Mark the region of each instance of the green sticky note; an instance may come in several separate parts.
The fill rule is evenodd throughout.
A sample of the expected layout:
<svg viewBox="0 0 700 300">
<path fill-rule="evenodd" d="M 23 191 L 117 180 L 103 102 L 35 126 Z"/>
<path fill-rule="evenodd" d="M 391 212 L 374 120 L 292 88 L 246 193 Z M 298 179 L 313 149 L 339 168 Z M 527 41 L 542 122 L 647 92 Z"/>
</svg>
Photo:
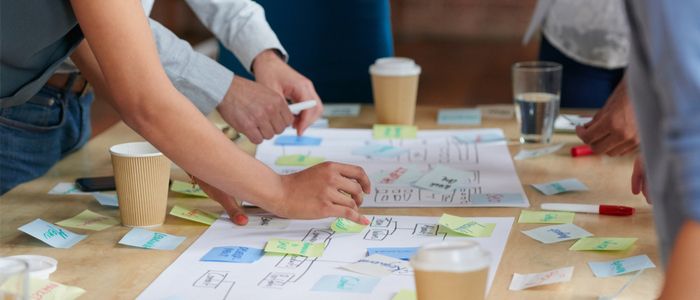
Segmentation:
<svg viewBox="0 0 700 300">
<path fill-rule="evenodd" d="M 594 250 L 595 251 L 613 251 L 626 250 L 636 242 L 637 238 L 630 238 L 608 237 L 588 237 L 580 239 L 569 248 L 569 250 L 578 251 Z"/>
<path fill-rule="evenodd" d="M 416 293 L 415 291 L 406 289 L 402 289 L 393 296 L 392 300 L 416 300 L 417 298 Z"/>
<path fill-rule="evenodd" d="M 471 237 L 466 235 L 452 230 L 446 227 L 441 226 L 436 233 L 441 234 L 445 234 L 450 237 Z M 496 223 L 481 223 L 486 226 L 485 227 L 483 231 L 477 236 L 472 236 L 475 237 L 491 237 L 494 230 L 496 226 Z"/>
<path fill-rule="evenodd" d="M 375 140 L 384 139 L 415 139 L 417 132 L 417 127 L 409 125 L 387 125 L 375 124 L 373 127 L 373 137 Z"/>
<path fill-rule="evenodd" d="M 86 209 L 79 214 L 71 218 L 55 223 L 58 225 L 67 227 L 99 231 L 113 226 L 119 224 L 119 222 L 117 219 L 99 214 Z"/>
<path fill-rule="evenodd" d="M 326 160 L 322 157 L 309 156 L 305 155 L 296 154 L 292 155 L 288 155 L 280 156 L 275 162 L 276 165 L 283 166 L 311 166 L 325 161 Z"/>
<path fill-rule="evenodd" d="M 279 239 L 272 239 L 267 242 L 265 249 L 264 248 L 265 252 L 281 254 L 288 254 L 304 256 L 311 257 L 319 257 L 323 254 L 324 250 L 324 243 L 313 243 L 293 240 Z"/>
<path fill-rule="evenodd" d="M 203 191 L 201 189 L 197 184 L 193 187 L 192 183 L 185 182 L 176 180 L 173 180 L 171 187 L 171 191 L 192 196 L 208 198 L 207 194 Z"/>
<path fill-rule="evenodd" d="M 189 220 L 209 225 L 213 224 L 218 218 L 217 214 L 202 210 L 198 209 L 193 209 L 177 205 L 175 205 L 170 212 L 170 215 Z"/>
<path fill-rule="evenodd" d="M 344 218 L 337 218 L 331 225 L 331 229 L 336 232 L 341 233 L 357 233 L 362 231 L 366 226 L 366 225 L 359 224 Z"/>
<path fill-rule="evenodd" d="M 572 223 L 575 215 L 575 213 L 571 212 L 538 211 L 522 210 L 519 218 L 518 223 L 538 223 L 555 224 Z"/>
<path fill-rule="evenodd" d="M 443 214 L 439 220 L 439 225 L 440 225 L 456 233 L 457 233 L 473 237 L 483 237 L 487 230 L 488 229 L 487 224 L 481 223 L 477 221 L 470 218 L 465 218 L 457 216 L 447 214 Z M 491 231 L 494 229 L 492 227 Z M 490 236 L 490 233 L 487 235 Z"/>
</svg>

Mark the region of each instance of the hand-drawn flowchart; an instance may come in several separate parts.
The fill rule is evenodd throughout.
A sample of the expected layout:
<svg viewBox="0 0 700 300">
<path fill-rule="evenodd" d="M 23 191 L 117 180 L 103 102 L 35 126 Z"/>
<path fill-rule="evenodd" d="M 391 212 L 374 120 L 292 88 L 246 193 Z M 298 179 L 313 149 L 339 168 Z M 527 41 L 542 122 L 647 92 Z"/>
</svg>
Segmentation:
<svg viewBox="0 0 700 300">
<path fill-rule="evenodd" d="M 529 203 L 516 172 L 501 129 L 451 130 L 419 130 L 415 139 L 372 140 L 372 130 L 356 129 L 310 129 L 305 132 L 305 136 L 321 138 L 321 145 L 278 145 L 272 140 L 263 142 L 257 149 L 256 157 L 281 175 L 301 171 L 307 166 L 283 166 L 276 164 L 277 158 L 292 155 L 303 155 L 332 161 L 358 165 L 364 168 L 372 181 L 372 192 L 365 197 L 363 207 L 457 207 L 480 206 L 507 207 L 528 207 Z M 440 166 L 445 166 L 455 170 L 466 172 L 468 185 L 456 187 L 442 192 L 416 187 L 413 183 L 426 173 Z M 375 145 L 382 145 L 399 154 L 387 156 L 358 155 L 356 150 Z M 475 195 L 489 196 L 490 201 L 474 201 Z M 292 131 L 284 131 L 283 136 L 296 134 Z M 509 201 L 500 201 L 504 195 L 509 195 Z M 406 150 L 399 153 L 396 149 Z"/>
<path fill-rule="evenodd" d="M 336 233 L 330 229 L 331 219 L 307 221 L 303 220 L 291 220 L 286 228 L 258 226 L 254 227 L 239 227 L 224 218 L 219 219 L 172 264 L 140 295 L 139 299 L 300 299 L 308 300 L 319 299 L 391 299 L 395 293 L 402 289 L 415 289 L 412 269 L 408 267 L 396 268 L 390 275 L 383 277 L 374 277 L 339 268 L 367 257 L 368 248 L 395 248 L 406 249 L 444 240 L 469 239 L 477 242 L 491 253 L 491 265 L 489 273 L 489 288 L 496 273 L 514 218 L 474 218 L 480 222 L 496 224 L 490 237 L 474 238 L 445 233 L 435 217 L 387 216 L 368 216 L 372 223 L 359 233 Z M 325 244 L 325 250 L 320 257 L 266 254 L 253 263 L 238 263 L 207 261 L 200 260 L 212 248 L 226 246 L 236 246 L 262 249 L 270 238 L 280 238 Z"/>
</svg>

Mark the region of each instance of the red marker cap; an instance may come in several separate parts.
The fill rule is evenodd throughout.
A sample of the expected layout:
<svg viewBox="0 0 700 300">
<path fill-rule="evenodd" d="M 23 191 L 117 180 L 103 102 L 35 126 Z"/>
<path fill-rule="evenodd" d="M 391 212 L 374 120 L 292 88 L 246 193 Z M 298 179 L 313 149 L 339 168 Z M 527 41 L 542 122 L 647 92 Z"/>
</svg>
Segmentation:
<svg viewBox="0 0 700 300">
<path fill-rule="evenodd" d="M 571 156 L 574 157 L 585 156 L 594 154 L 590 146 L 586 145 L 580 145 L 571 148 Z"/>
<path fill-rule="evenodd" d="M 628 216 L 634 214 L 635 210 L 633 207 L 622 206 L 610 205 L 599 205 L 599 214 L 607 215 L 624 216 Z"/>
</svg>

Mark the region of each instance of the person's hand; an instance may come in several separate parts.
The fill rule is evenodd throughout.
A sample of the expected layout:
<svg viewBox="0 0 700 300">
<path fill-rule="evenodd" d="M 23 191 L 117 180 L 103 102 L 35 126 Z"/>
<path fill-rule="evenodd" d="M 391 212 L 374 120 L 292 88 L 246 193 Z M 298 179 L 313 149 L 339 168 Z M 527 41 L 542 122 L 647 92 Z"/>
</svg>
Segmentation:
<svg viewBox="0 0 700 300">
<path fill-rule="evenodd" d="M 612 94 L 603 108 L 594 116 L 592 121 L 582 126 L 576 126 L 576 132 L 583 142 L 591 146 L 595 153 L 604 153 L 611 156 L 620 156 L 637 150 L 639 145 L 639 140 L 633 108 L 630 102 L 624 78 Z"/>
<path fill-rule="evenodd" d="M 649 204 L 651 200 L 648 195 L 647 188 L 645 173 L 645 169 L 643 164 L 641 155 L 638 155 L 634 162 L 633 171 L 631 179 L 631 188 L 633 194 L 637 195 L 641 192 L 644 196 Z"/>
<path fill-rule="evenodd" d="M 294 118 L 289 109 L 286 100 L 276 92 L 258 83 L 236 76 L 233 80 L 231 85 L 224 98 L 217 108 L 223 119 L 235 129 L 246 136 L 249 140 L 255 144 L 259 144 L 265 139 L 270 139 L 276 134 L 280 133 L 293 122 Z"/>
<path fill-rule="evenodd" d="M 293 69 L 278 56 L 274 50 L 264 50 L 254 59 L 252 68 L 257 82 L 275 91 L 295 103 L 310 100 L 315 100 L 319 103 L 314 107 L 303 111 L 299 115 L 295 117 L 293 126 L 296 128 L 298 135 L 302 135 L 305 130 L 315 121 L 320 117 L 323 111 L 323 107 L 320 98 L 317 94 L 311 81 Z"/>
<path fill-rule="evenodd" d="M 222 191 L 216 188 L 197 178 L 195 178 L 195 181 L 204 192 L 210 197 L 224 207 L 225 210 L 229 216 L 230 220 L 235 224 L 242 226 L 246 225 L 248 222 L 248 218 L 243 208 L 234 198 Z"/>
<path fill-rule="evenodd" d="M 370 193 L 370 182 L 362 167 L 338 163 L 325 162 L 296 173 L 282 176 L 282 183 L 284 191 L 284 199 L 280 203 L 279 215 L 290 218 L 307 219 L 330 217 L 342 217 L 360 224 L 369 224 L 369 220 L 358 212 L 358 208 L 362 203 L 364 193 Z"/>
</svg>

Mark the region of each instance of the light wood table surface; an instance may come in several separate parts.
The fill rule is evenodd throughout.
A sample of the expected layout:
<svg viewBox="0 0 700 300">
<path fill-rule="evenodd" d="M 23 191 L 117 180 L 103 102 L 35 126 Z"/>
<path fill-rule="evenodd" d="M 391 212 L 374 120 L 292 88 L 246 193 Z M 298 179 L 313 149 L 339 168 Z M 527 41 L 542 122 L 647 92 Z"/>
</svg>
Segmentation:
<svg viewBox="0 0 700 300">
<path fill-rule="evenodd" d="M 650 205 L 640 196 L 633 196 L 630 191 L 630 179 L 633 157 L 613 158 L 602 156 L 571 158 L 569 154 L 570 147 L 581 143 L 574 134 L 556 134 L 553 141 L 566 143 L 565 147 L 553 155 L 515 162 L 516 169 L 533 209 L 538 209 L 541 202 L 603 203 L 632 206 L 638 210 L 632 217 L 619 217 L 577 213 L 574 223 L 599 236 L 640 238 L 631 249 L 620 252 L 577 252 L 568 250 L 573 241 L 545 245 L 526 236 L 519 231 L 543 226 L 539 224 L 517 224 L 520 208 L 363 208 L 362 213 L 369 214 L 439 216 L 444 212 L 461 216 L 488 217 L 516 217 L 509 239 L 489 295 L 489 299 L 593 299 L 600 295 L 614 294 L 632 275 L 596 279 L 587 265 L 587 261 L 603 261 L 647 253 L 658 267 L 644 272 L 618 299 L 652 299 L 659 293 L 663 279 Z M 16 229 L 37 218 L 55 222 L 72 217 L 85 209 L 118 218 L 118 209 L 103 207 L 89 195 L 47 195 L 48 191 L 59 182 L 73 182 L 77 177 L 108 175 L 112 174 L 108 146 L 143 139 L 121 122 L 92 140 L 81 150 L 65 158 L 42 177 L 14 189 L 0 198 L 0 256 L 24 254 L 37 254 L 51 256 L 59 261 L 58 270 L 50 278 L 55 281 L 84 288 L 87 292 L 82 299 L 130 299 L 135 297 L 145 288 L 208 228 L 196 223 L 168 216 L 164 225 L 153 230 L 188 237 L 175 251 L 144 250 L 116 244 L 130 228 L 119 226 L 96 232 L 74 231 L 89 234 L 87 238 L 70 249 L 54 249 Z M 534 273 L 572 265 L 576 268 L 571 282 L 515 292 L 507 290 L 513 273 Z M 591 191 L 550 196 L 545 196 L 532 189 L 529 184 L 576 177 L 590 187 Z M 360 118 L 331 118 L 330 127 L 349 128 L 371 128 L 374 121 L 372 107 L 364 106 Z M 512 154 L 519 152 L 520 145 L 514 142 L 519 135 L 515 119 L 505 120 L 484 119 L 481 126 L 485 128 L 498 127 L 503 129 L 511 142 L 509 147 Z M 189 198 L 171 192 L 168 207 L 180 204 L 222 213 L 222 208 L 213 200 Z M 437 126 L 435 122 L 438 107 L 420 106 L 417 111 L 417 124 L 420 129 L 453 128 L 475 128 L 464 126 Z M 186 179 L 182 170 L 173 167 L 173 179 Z M 244 140 L 240 145 L 252 153 L 254 147 Z"/>
</svg>

